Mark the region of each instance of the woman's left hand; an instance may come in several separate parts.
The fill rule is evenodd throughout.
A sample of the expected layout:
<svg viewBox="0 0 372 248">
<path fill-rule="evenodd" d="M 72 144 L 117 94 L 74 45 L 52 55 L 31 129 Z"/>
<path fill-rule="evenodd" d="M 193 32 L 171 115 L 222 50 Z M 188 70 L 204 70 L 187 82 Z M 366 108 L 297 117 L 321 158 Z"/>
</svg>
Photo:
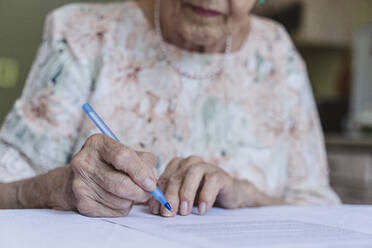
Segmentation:
<svg viewBox="0 0 372 248">
<path fill-rule="evenodd" d="M 170 217 L 174 216 L 178 213 L 182 215 L 187 215 L 191 213 L 194 202 L 198 204 L 199 214 L 205 214 L 215 203 L 222 207 L 229 208 L 233 208 L 235 182 L 234 178 L 217 166 L 204 162 L 200 157 L 192 156 L 185 159 L 177 158 L 173 159 L 168 165 L 165 171 L 158 181 L 159 187 L 162 191 L 172 207 L 172 212 L 169 211 L 153 198 L 149 202 L 150 211 L 154 214 L 160 214 L 163 216 Z"/>
</svg>

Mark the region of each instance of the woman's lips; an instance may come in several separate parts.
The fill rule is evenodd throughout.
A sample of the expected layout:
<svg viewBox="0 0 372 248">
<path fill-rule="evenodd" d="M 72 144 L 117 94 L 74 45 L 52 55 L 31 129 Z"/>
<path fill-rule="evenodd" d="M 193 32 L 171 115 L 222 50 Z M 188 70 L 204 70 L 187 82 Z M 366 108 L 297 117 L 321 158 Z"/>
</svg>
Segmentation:
<svg viewBox="0 0 372 248">
<path fill-rule="evenodd" d="M 208 9 L 204 9 L 204 8 L 189 4 L 186 5 L 191 8 L 193 11 L 195 13 L 201 16 L 206 17 L 214 17 L 222 15 L 223 14 L 217 11 Z"/>
</svg>

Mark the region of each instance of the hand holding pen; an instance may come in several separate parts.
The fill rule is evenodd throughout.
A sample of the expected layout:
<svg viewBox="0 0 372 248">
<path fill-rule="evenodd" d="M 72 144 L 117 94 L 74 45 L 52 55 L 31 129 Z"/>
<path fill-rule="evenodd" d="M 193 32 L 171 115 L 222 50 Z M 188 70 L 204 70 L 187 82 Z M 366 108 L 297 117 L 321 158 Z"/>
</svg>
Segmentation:
<svg viewBox="0 0 372 248">
<path fill-rule="evenodd" d="M 84 215 L 92 217 L 119 217 L 128 215 L 132 207 L 136 203 L 145 203 L 151 197 L 150 192 L 156 189 L 156 177 L 151 167 L 155 167 L 157 162 L 151 154 L 137 152 L 126 146 L 102 134 L 97 134 L 88 138 L 81 150 L 72 159 L 69 164 L 72 169 L 68 191 L 70 192 L 70 198 L 65 201 L 72 204 L 71 208 L 76 210 Z M 59 177 L 56 177 L 57 182 Z"/>
<path fill-rule="evenodd" d="M 102 143 L 111 143 L 112 147 L 107 147 L 105 151 L 109 151 L 109 155 L 102 158 L 108 163 L 115 167 L 110 169 L 117 171 L 115 176 L 118 177 L 120 172 L 122 180 L 126 179 L 126 185 L 121 185 L 124 189 L 115 189 L 112 191 L 128 190 L 129 185 L 133 186 L 137 184 L 137 189 L 133 188 L 133 192 L 127 192 L 132 198 L 136 198 L 137 193 L 139 197 L 144 192 L 138 192 L 140 189 L 147 192 L 151 192 L 152 196 L 166 208 L 171 211 L 171 207 L 167 200 L 156 185 L 155 175 L 153 173 L 150 167 L 145 165 L 146 161 L 150 161 L 153 167 L 157 160 L 149 153 L 140 153 L 136 152 L 121 144 L 119 140 L 98 115 L 89 104 L 84 104 L 83 109 L 92 121 L 105 136 L 98 139 L 103 139 Z M 114 183 L 116 178 L 105 177 L 106 184 Z M 140 158 L 141 154 L 143 158 L 145 154 L 146 154 L 147 159 Z"/>
<path fill-rule="evenodd" d="M 155 171 L 157 160 L 155 156 L 150 153 L 136 151 L 125 145 L 120 143 L 99 117 L 94 112 L 89 105 L 84 105 L 84 109 L 88 115 L 104 134 L 96 134 L 89 137 L 79 152 L 73 156 L 70 162 L 66 166 L 62 166 L 49 172 L 39 179 L 35 185 L 28 190 L 34 192 L 36 187 L 38 192 L 46 192 L 38 197 L 31 207 L 47 206 L 53 208 L 64 210 L 75 210 L 86 216 L 95 217 L 120 217 L 128 215 L 132 207 L 136 203 L 146 203 L 151 197 L 151 191 L 154 198 L 159 199 L 165 207 L 171 207 L 156 186 L 157 182 Z"/>
</svg>

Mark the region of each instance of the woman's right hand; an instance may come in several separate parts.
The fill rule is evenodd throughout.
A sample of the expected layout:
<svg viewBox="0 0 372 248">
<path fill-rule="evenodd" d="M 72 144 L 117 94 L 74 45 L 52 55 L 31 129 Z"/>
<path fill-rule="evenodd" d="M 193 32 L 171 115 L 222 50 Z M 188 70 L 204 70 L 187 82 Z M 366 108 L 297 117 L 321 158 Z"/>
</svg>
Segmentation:
<svg viewBox="0 0 372 248">
<path fill-rule="evenodd" d="M 67 186 L 70 190 L 64 191 L 68 193 L 67 199 L 72 202 L 72 207 L 84 215 L 95 217 L 118 217 L 128 215 L 134 203 L 141 203 L 145 202 L 151 197 L 150 192 L 155 190 L 157 181 L 156 176 L 155 169 L 157 162 L 156 157 L 149 153 L 137 152 L 126 146 L 104 135 L 98 134 L 88 138 L 81 151 L 74 156 L 67 168 L 71 170 L 69 182 Z"/>
</svg>

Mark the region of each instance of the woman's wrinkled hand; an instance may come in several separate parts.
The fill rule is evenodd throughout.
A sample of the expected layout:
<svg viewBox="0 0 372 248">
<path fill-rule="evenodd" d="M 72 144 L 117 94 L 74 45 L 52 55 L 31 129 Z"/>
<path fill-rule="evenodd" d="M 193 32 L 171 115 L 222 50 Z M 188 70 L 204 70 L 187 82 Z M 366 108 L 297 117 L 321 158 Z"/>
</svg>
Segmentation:
<svg viewBox="0 0 372 248">
<path fill-rule="evenodd" d="M 187 215 L 191 213 L 194 203 L 197 204 L 200 214 L 204 214 L 216 203 L 222 207 L 231 208 L 233 199 L 231 195 L 234 195 L 235 181 L 236 180 L 219 167 L 215 165 L 204 162 L 200 157 L 192 156 L 185 159 L 177 158 L 173 159 L 168 165 L 165 171 L 158 181 L 159 187 L 173 208 L 171 212 L 162 206 L 153 198 L 149 202 L 150 211 L 154 214 L 160 214 L 163 216 L 170 217 L 174 216 L 178 213 L 182 215 Z"/>
<path fill-rule="evenodd" d="M 100 217 L 116 217 L 128 215 L 134 203 L 145 203 L 151 196 L 150 192 L 155 191 L 157 179 L 156 181 L 155 167 L 157 163 L 156 158 L 150 153 L 137 152 L 126 146 L 104 135 L 98 134 L 90 137 L 86 142 L 80 152 L 73 157 L 69 165 L 72 169 L 71 178 L 71 188 L 70 192 L 74 208 L 82 214 L 87 216 Z"/>
</svg>

